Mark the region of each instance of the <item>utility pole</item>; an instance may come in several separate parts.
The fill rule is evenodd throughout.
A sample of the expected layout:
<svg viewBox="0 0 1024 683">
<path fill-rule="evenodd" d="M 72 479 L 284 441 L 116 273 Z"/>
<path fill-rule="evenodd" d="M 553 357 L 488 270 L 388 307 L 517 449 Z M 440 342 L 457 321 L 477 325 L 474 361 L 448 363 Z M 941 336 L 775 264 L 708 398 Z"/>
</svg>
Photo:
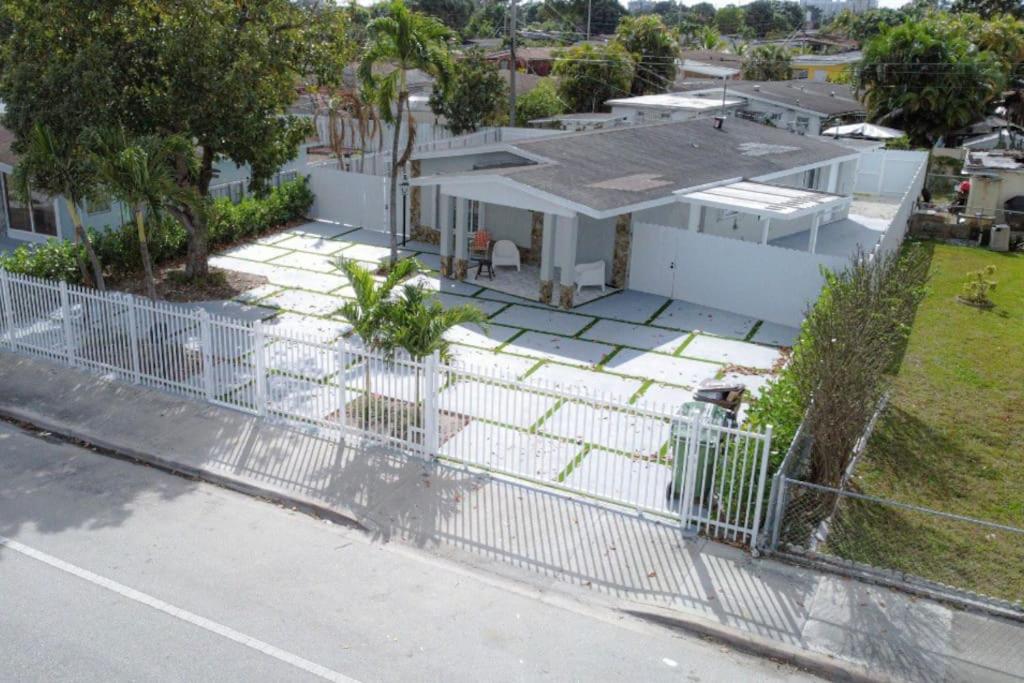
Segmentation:
<svg viewBox="0 0 1024 683">
<path fill-rule="evenodd" d="M 516 0 L 510 0 L 510 17 L 509 21 L 510 41 L 510 51 L 509 74 L 510 95 L 509 99 L 510 113 L 510 126 L 516 127 L 516 17 Z"/>
<path fill-rule="evenodd" d="M 592 5 L 592 0 L 588 0 L 587 19 L 587 25 L 586 38 L 588 42 L 591 38 L 591 27 Z"/>
</svg>

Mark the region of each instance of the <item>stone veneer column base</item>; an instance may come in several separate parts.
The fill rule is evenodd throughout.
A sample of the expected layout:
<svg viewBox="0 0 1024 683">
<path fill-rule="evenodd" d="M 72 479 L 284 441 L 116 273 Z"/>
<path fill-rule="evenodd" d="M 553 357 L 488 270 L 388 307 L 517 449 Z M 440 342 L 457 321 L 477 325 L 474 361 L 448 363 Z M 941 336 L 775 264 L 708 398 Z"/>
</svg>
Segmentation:
<svg viewBox="0 0 1024 683">
<path fill-rule="evenodd" d="M 560 285 L 560 291 L 559 304 L 562 309 L 571 309 L 573 306 L 575 289 L 575 285 Z"/>
<path fill-rule="evenodd" d="M 539 265 L 541 257 L 543 234 L 543 224 L 544 216 L 543 212 L 531 211 L 531 245 L 525 261 L 531 264 Z"/>
<path fill-rule="evenodd" d="M 469 266 L 468 260 L 464 259 L 456 259 L 454 262 L 454 277 L 458 280 L 465 280 Z"/>
<path fill-rule="evenodd" d="M 442 256 L 440 262 L 440 270 L 442 277 L 452 277 L 453 271 L 452 272 L 453 257 L 449 255 L 450 256 Z"/>
<path fill-rule="evenodd" d="M 615 228 L 614 248 L 612 270 L 612 285 L 617 288 L 624 288 L 627 284 L 631 254 L 632 226 L 632 214 L 624 214 L 617 217 Z"/>
<path fill-rule="evenodd" d="M 553 281 L 549 280 L 541 280 L 539 290 L 540 302 L 544 304 L 550 304 L 553 292 Z"/>
</svg>

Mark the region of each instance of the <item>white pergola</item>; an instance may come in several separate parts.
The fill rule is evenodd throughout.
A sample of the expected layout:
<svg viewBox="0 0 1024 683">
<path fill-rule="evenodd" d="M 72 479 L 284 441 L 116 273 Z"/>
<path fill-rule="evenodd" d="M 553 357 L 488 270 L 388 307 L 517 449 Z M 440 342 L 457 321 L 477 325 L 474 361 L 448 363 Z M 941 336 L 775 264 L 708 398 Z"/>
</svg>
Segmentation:
<svg viewBox="0 0 1024 683">
<path fill-rule="evenodd" d="M 695 206 L 737 211 L 759 217 L 762 232 L 761 243 L 768 244 L 771 220 L 793 220 L 809 215 L 813 216 L 810 232 L 809 252 L 814 253 L 822 216 L 849 205 L 851 198 L 826 192 L 748 181 L 740 181 L 679 195 L 681 200 Z M 701 211 L 691 211 L 689 228 L 697 231 L 701 217 Z"/>
</svg>

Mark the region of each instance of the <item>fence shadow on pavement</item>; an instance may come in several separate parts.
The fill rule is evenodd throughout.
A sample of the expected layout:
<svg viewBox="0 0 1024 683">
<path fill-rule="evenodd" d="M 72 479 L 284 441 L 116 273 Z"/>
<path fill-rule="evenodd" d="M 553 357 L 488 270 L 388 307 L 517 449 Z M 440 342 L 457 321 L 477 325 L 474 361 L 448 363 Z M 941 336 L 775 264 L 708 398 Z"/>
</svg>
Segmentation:
<svg viewBox="0 0 1024 683">
<path fill-rule="evenodd" d="M 348 513 L 378 542 L 400 541 L 504 573 L 503 567 L 525 569 L 544 578 L 564 582 L 609 596 L 667 608 L 682 608 L 735 627 L 798 645 L 800 632 L 815 585 L 814 575 L 775 571 L 769 563 L 758 563 L 742 550 L 684 535 L 677 525 L 639 515 L 633 510 L 616 510 L 555 491 L 437 461 L 433 462 L 350 439 L 348 443 L 250 419 L 243 431 L 235 430 L 236 419 L 217 436 L 206 467 L 216 472 L 242 478 Z"/>
</svg>

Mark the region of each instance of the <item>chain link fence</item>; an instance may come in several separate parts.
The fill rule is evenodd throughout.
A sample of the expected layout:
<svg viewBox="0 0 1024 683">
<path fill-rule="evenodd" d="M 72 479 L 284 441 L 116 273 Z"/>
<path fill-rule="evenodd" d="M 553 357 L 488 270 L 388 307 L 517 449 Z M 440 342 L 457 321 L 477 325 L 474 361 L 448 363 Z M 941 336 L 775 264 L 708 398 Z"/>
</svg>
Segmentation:
<svg viewBox="0 0 1024 683">
<path fill-rule="evenodd" d="M 889 580 L 946 593 L 952 592 L 1024 613 L 1024 528 L 994 523 L 866 495 L 850 490 L 842 490 L 781 477 L 772 544 L 777 551 L 851 568 Z"/>
</svg>

